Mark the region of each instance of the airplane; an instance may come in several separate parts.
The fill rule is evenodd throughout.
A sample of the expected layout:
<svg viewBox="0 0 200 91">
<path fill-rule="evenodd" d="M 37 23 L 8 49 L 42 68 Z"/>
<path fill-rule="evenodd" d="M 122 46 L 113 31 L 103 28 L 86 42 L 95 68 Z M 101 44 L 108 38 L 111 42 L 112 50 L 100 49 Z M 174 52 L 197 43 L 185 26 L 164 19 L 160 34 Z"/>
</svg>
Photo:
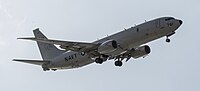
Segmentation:
<svg viewBox="0 0 200 91">
<path fill-rule="evenodd" d="M 27 63 L 41 66 L 43 69 L 43 71 L 47 71 L 51 70 L 54 71 L 64 69 L 70 69 L 82 67 L 92 63 L 102 64 L 105 61 L 114 59 L 115 63 L 114 61 L 115 66 L 117 66 L 122 67 L 124 58 L 126 62 L 131 58 L 137 59 L 138 58 L 147 56 L 151 51 L 151 50 L 149 46 L 144 44 L 163 37 L 166 37 L 166 42 L 170 42 L 170 41 L 169 37 L 173 35 L 178 28 L 182 25 L 183 21 L 179 19 L 176 19 L 172 17 L 161 17 L 150 21 L 146 21 L 143 23 L 129 28 L 112 35 L 106 37 L 95 41 L 91 43 L 81 42 L 68 41 L 49 39 L 37 28 L 38 29 L 33 30 L 34 36 L 35 37 L 21 38 L 17 38 L 20 39 L 36 41 L 40 51 L 42 58 L 42 60 L 35 60 L 17 59 L 13 59 L 13 61 L 15 61 Z M 55 45 L 59 46 L 60 48 L 56 47 Z"/>
</svg>

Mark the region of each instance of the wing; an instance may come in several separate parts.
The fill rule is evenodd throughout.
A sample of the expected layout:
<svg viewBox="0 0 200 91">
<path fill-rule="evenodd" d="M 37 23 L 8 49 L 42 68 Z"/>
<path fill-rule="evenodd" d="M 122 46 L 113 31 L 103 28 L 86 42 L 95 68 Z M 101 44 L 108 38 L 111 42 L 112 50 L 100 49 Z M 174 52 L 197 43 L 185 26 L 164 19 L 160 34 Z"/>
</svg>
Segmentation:
<svg viewBox="0 0 200 91">
<path fill-rule="evenodd" d="M 69 41 L 55 40 L 49 39 L 35 38 L 17 38 L 20 39 L 31 40 L 39 42 L 41 42 L 49 44 L 53 44 L 60 45 L 60 47 L 66 50 L 69 50 L 79 52 L 88 52 L 96 50 L 100 44 L 89 43 L 81 42 L 75 42 Z"/>
<path fill-rule="evenodd" d="M 13 59 L 13 61 L 21 62 L 26 63 L 37 65 L 42 65 L 50 62 L 50 61 L 36 60 L 29 60 L 17 59 Z"/>
</svg>

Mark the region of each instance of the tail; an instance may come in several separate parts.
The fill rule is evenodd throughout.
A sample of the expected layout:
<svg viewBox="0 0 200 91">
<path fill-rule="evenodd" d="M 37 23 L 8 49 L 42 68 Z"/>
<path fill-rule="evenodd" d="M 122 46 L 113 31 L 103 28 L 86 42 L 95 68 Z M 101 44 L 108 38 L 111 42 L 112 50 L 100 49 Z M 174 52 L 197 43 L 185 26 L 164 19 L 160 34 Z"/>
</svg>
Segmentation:
<svg viewBox="0 0 200 91">
<path fill-rule="evenodd" d="M 41 55 L 43 59 L 43 60 L 47 60 L 52 59 L 65 52 L 63 50 L 59 50 L 55 45 L 51 44 L 44 43 L 40 42 L 37 42 L 37 44 L 39 48 Z M 33 30 L 33 31 L 35 38 L 39 38 L 46 39 L 48 38 L 43 34 L 42 35 L 42 31 L 41 33 L 38 27 L 37 29 Z"/>
</svg>

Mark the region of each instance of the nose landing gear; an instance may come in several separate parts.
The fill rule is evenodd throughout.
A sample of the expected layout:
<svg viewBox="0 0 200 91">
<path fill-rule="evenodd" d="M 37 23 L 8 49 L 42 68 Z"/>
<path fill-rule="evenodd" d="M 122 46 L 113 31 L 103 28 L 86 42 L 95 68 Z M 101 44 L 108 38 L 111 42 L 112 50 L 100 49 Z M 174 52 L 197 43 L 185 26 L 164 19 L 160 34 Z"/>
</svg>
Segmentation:
<svg viewBox="0 0 200 91">
<path fill-rule="evenodd" d="M 173 35 L 174 34 L 176 33 L 174 31 L 172 32 L 166 36 L 167 38 L 166 37 L 166 42 L 169 43 L 170 41 L 169 37 Z"/>
<path fill-rule="evenodd" d="M 170 41 L 170 40 L 167 36 L 166 42 L 169 43 Z"/>
</svg>

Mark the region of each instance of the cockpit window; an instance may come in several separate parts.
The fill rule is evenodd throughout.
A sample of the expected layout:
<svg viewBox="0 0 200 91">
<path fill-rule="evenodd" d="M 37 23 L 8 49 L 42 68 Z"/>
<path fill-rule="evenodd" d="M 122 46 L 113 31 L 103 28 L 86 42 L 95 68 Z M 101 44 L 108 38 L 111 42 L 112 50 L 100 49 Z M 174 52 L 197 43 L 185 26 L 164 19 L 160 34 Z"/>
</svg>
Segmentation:
<svg viewBox="0 0 200 91">
<path fill-rule="evenodd" d="M 168 18 L 164 20 L 167 21 L 174 19 L 175 18 L 170 17 L 172 18 Z"/>
</svg>

